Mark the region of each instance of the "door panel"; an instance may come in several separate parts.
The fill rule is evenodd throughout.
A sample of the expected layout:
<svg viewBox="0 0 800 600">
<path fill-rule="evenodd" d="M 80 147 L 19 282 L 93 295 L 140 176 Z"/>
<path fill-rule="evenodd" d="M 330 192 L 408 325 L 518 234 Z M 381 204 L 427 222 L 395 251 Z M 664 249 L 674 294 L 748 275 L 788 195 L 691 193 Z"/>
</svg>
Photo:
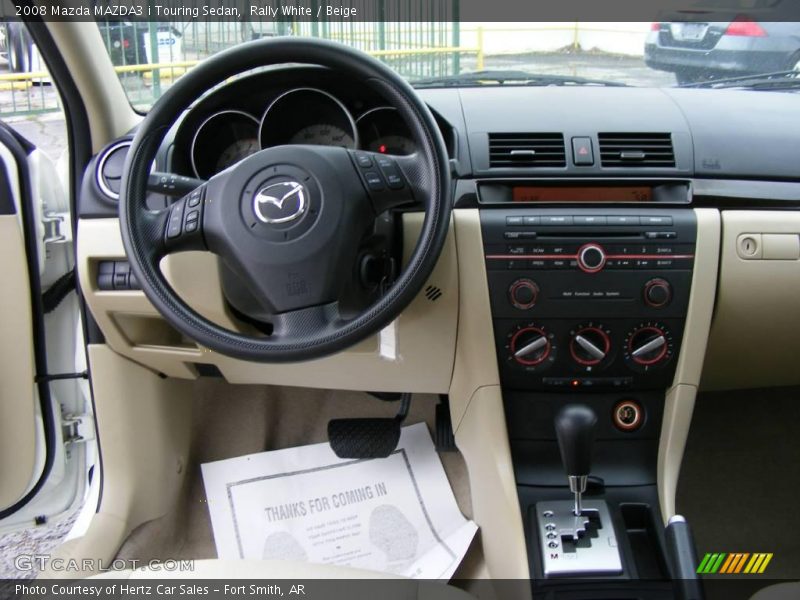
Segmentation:
<svg viewBox="0 0 800 600">
<path fill-rule="evenodd" d="M 0 254 L 2 258 L 2 284 L 0 288 L 0 329 L 3 333 L 0 343 L 0 512 L 22 499 L 39 478 L 42 468 L 42 456 L 37 461 L 37 435 L 42 436 L 38 396 L 35 387 L 35 371 L 30 283 L 23 226 L 20 209 L 20 185 L 17 166 L 13 154 L 3 145 L 0 150 Z"/>
</svg>

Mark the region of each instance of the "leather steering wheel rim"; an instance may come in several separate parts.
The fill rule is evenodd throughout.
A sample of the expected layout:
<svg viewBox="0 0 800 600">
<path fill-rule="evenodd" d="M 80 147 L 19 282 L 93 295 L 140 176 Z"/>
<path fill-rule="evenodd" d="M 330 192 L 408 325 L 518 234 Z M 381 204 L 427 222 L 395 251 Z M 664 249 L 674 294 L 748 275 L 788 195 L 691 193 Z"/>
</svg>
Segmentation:
<svg viewBox="0 0 800 600">
<path fill-rule="evenodd" d="M 236 358 L 264 362 L 299 361 L 322 357 L 348 348 L 388 325 L 412 302 L 430 275 L 443 248 L 449 225 L 451 208 L 449 162 L 441 133 L 429 109 L 405 80 L 385 65 L 361 52 L 333 42 L 309 39 L 272 38 L 239 45 L 214 55 L 178 79 L 154 105 L 138 128 L 128 155 L 123 173 L 119 209 L 122 238 L 131 267 L 147 297 L 166 320 L 179 331 L 208 349 Z M 323 66 L 348 75 L 377 91 L 403 118 L 411 131 L 417 148 L 414 161 L 405 164 L 404 174 L 416 190 L 424 190 L 425 215 L 418 242 L 405 267 L 383 296 L 357 316 L 345 321 L 326 318 L 329 306 L 312 311 L 293 310 L 272 336 L 256 337 L 222 327 L 196 312 L 173 290 L 159 269 L 159 262 L 167 253 L 159 244 L 170 210 L 154 212 L 146 208 L 147 180 L 151 164 L 165 136 L 184 110 L 211 88 L 234 76 L 259 67 L 286 63 L 297 63 Z"/>
</svg>

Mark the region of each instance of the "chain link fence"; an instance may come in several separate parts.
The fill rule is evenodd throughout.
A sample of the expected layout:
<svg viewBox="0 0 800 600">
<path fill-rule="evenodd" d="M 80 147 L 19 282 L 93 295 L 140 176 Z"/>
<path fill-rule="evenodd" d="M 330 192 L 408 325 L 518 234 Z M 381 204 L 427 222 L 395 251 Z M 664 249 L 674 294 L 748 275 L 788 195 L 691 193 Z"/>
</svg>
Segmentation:
<svg viewBox="0 0 800 600">
<path fill-rule="evenodd" d="M 250 20 L 230 21 L 193 20 L 166 22 L 98 21 L 97 25 L 107 51 L 132 104 L 144 110 L 158 99 L 174 80 L 205 58 L 233 45 L 257 39 L 279 36 L 302 36 L 338 41 L 375 56 L 409 79 L 443 76 L 460 72 L 462 56 L 474 56 L 478 65 L 483 61 L 480 43 L 471 47 L 463 47 L 458 19 L 458 0 L 387 2 L 383 0 L 345 0 L 342 5 L 358 12 L 359 21 L 343 18 L 321 21 L 304 21 L 292 19 L 291 13 L 301 0 L 275 0 L 273 6 L 281 17 L 273 21 Z M 35 46 L 20 22 L 0 23 L 0 49 L 8 60 L 9 72 L 0 73 L 0 118 L 60 111 L 59 100 Z M 192 3 L 182 0 L 181 7 L 191 7 Z"/>
</svg>

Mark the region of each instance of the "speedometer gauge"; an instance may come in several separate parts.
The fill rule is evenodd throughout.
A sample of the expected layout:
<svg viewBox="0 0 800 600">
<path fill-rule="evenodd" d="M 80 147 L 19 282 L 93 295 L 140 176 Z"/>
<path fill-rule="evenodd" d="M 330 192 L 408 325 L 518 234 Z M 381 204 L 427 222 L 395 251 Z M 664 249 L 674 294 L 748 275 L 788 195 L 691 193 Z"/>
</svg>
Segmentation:
<svg viewBox="0 0 800 600">
<path fill-rule="evenodd" d="M 354 147 L 354 142 L 353 137 L 340 128 L 334 125 L 324 124 L 315 124 L 303 128 L 298 131 L 290 138 L 289 142 L 293 144 L 308 144 L 332 146 L 338 146 L 348 148 Z"/>
<path fill-rule="evenodd" d="M 266 110 L 261 121 L 259 138 L 262 149 L 285 144 L 304 144 L 338 146 L 354 149 L 358 142 L 358 134 L 352 115 L 340 100 L 326 91 L 314 88 L 296 88 L 285 92 L 274 100 Z"/>
</svg>

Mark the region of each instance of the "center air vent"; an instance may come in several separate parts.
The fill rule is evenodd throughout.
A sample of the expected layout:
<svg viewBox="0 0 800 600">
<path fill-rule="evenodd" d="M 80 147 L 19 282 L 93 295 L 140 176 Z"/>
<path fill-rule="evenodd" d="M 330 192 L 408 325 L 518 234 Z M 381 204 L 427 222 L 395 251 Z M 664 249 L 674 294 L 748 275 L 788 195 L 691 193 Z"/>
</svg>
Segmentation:
<svg viewBox="0 0 800 600">
<path fill-rule="evenodd" d="M 554 133 L 489 133 L 490 168 L 524 168 L 547 167 L 566 167 L 566 160 L 563 135 Z"/>
<path fill-rule="evenodd" d="M 599 133 L 598 138 L 601 157 L 601 163 L 603 167 L 638 167 L 642 168 L 655 167 L 675 167 L 675 159 L 671 136 L 669 133 Z"/>
</svg>

